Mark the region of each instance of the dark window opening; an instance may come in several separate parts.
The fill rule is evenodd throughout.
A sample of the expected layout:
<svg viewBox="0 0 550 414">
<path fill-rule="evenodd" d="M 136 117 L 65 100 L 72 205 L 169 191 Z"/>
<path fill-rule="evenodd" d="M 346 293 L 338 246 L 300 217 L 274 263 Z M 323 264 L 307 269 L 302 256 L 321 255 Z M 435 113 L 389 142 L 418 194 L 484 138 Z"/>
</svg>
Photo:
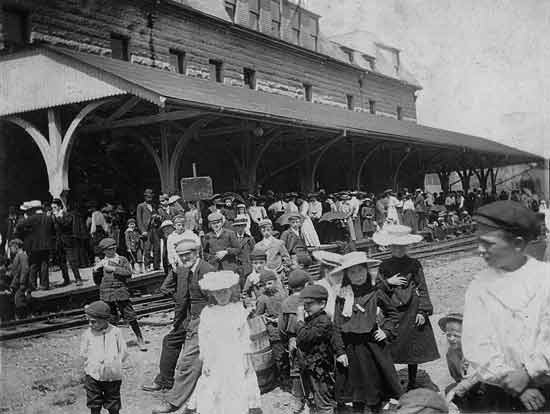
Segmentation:
<svg viewBox="0 0 550 414">
<path fill-rule="evenodd" d="M 223 83 L 223 64 L 221 61 L 217 60 L 211 60 L 213 59 L 209 60 L 210 72 L 210 79 L 215 81 L 219 83 Z"/>
<path fill-rule="evenodd" d="M 170 64 L 174 69 L 177 73 L 184 74 L 186 73 L 186 65 L 185 56 L 186 56 L 185 52 L 180 51 L 171 49 L 170 52 Z"/>
<path fill-rule="evenodd" d="M 397 118 L 398 120 L 402 120 L 402 107 L 398 106 L 397 106 L 397 112 L 396 110 Z"/>
<path fill-rule="evenodd" d="M 354 110 L 354 96 L 349 94 L 347 95 L 346 96 L 347 108 L 350 110 Z"/>
<path fill-rule="evenodd" d="M 281 33 L 281 18 L 280 1 L 278 0 L 271 0 L 271 28 L 273 36 L 280 37 Z"/>
<path fill-rule="evenodd" d="M 296 7 L 290 10 L 291 30 L 290 36 L 291 38 L 291 42 L 295 44 L 300 45 L 301 25 L 301 19 L 300 8 Z"/>
<path fill-rule="evenodd" d="M 371 114 L 376 114 L 376 101 L 372 100 L 369 100 L 369 110 Z"/>
<path fill-rule="evenodd" d="M 303 85 L 305 98 L 306 101 L 311 102 L 312 100 L 312 86 L 313 85 L 304 83 Z"/>
<path fill-rule="evenodd" d="M 4 16 L 3 23 L 3 34 L 5 46 L 9 48 L 28 44 L 30 39 L 29 20 L 29 13 L 25 11 L 16 9 L 4 8 L 2 11 Z"/>
<path fill-rule="evenodd" d="M 129 60 L 129 52 L 128 48 L 129 44 L 129 39 L 121 35 L 115 34 L 111 34 L 111 54 L 112 58 L 127 61 Z"/>
<path fill-rule="evenodd" d="M 228 14 L 229 18 L 230 16 L 231 21 L 234 21 L 235 19 L 236 5 L 236 0 L 226 0 L 225 3 L 225 9 Z"/>
<path fill-rule="evenodd" d="M 256 71 L 252 69 L 246 68 L 244 68 L 243 71 L 244 80 L 244 84 L 250 88 L 255 90 L 256 88 Z"/>
<path fill-rule="evenodd" d="M 249 0 L 249 25 L 252 29 L 257 30 L 259 31 L 260 27 L 260 9 L 259 0 Z"/>
</svg>

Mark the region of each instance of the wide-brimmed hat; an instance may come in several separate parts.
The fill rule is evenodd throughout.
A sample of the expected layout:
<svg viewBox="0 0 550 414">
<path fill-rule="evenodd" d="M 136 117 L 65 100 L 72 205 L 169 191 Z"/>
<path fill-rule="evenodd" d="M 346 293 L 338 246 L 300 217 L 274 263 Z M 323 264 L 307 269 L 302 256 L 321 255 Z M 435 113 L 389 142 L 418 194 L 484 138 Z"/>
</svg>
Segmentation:
<svg viewBox="0 0 550 414">
<path fill-rule="evenodd" d="M 402 225 L 386 225 L 380 230 L 373 234 L 372 239 L 376 244 L 384 246 L 395 245 L 402 245 L 400 246 L 408 245 L 420 242 L 424 238 L 420 235 L 411 234 L 412 230 L 410 227 Z"/>
<path fill-rule="evenodd" d="M 19 208 L 21 211 L 25 211 L 29 210 L 28 201 L 24 201 L 26 202 L 23 202 Z"/>
<path fill-rule="evenodd" d="M 338 273 L 357 265 L 361 265 L 365 264 L 367 265 L 374 264 L 378 264 L 381 262 L 375 259 L 369 258 L 365 252 L 360 251 L 356 251 L 343 255 L 341 260 L 341 264 L 333 269 L 330 274 Z"/>
<path fill-rule="evenodd" d="M 210 291 L 210 292 L 219 290 L 228 289 L 239 283 L 239 275 L 232 271 L 226 270 L 228 271 L 222 271 L 212 272 L 206 273 L 203 277 L 199 282 L 200 288 L 204 291 Z"/>
<path fill-rule="evenodd" d="M 27 209 L 33 209 L 42 208 L 42 204 L 40 200 L 32 200 L 27 202 L 26 203 Z"/>
<path fill-rule="evenodd" d="M 340 254 L 322 250 L 316 250 L 311 253 L 315 259 L 324 265 L 331 267 L 336 267 L 342 265 L 342 260 L 344 256 Z"/>
<path fill-rule="evenodd" d="M 176 202 L 181 199 L 181 197 L 177 195 L 173 195 L 168 198 L 168 204 L 172 204 Z"/>
<path fill-rule="evenodd" d="M 160 194 L 159 197 L 159 201 L 162 202 L 167 202 L 169 200 L 169 196 L 166 194 Z"/>
<path fill-rule="evenodd" d="M 447 323 L 451 321 L 462 323 L 463 321 L 463 313 L 453 312 L 439 319 L 438 324 L 440 328 L 443 332 L 445 332 L 445 328 Z"/>
</svg>

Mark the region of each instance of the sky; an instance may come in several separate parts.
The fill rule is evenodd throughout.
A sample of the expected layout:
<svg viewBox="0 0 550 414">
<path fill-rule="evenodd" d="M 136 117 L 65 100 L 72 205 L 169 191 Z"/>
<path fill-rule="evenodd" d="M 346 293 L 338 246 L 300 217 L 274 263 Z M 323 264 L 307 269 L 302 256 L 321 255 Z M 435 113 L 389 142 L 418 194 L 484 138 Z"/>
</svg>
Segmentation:
<svg viewBox="0 0 550 414">
<path fill-rule="evenodd" d="M 485 137 L 550 158 L 550 0 L 308 0 L 308 7 L 322 16 L 321 31 L 330 36 L 356 31 L 369 31 L 382 41 L 401 49 L 401 61 L 415 76 L 423 88 L 417 100 L 418 123 Z"/>
</svg>

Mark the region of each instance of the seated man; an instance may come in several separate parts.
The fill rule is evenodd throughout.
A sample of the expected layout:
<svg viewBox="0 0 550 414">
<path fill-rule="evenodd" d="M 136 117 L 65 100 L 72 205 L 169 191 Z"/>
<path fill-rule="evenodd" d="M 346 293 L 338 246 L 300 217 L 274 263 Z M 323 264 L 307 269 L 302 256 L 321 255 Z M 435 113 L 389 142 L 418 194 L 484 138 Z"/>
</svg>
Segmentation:
<svg viewBox="0 0 550 414">
<path fill-rule="evenodd" d="M 489 267 L 480 272 L 471 283 L 466 292 L 463 331 L 463 342 L 464 356 L 480 382 L 486 384 L 487 410 L 496 412 L 525 410 L 533 411 L 550 408 L 550 266 L 525 255 L 525 249 L 529 241 L 537 236 L 539 229 L 536 214 L 518 202 L 510 201 L 497 201 L 479 208 L 474 216 L 479 232 L 479 251 Z"/>
</svg>

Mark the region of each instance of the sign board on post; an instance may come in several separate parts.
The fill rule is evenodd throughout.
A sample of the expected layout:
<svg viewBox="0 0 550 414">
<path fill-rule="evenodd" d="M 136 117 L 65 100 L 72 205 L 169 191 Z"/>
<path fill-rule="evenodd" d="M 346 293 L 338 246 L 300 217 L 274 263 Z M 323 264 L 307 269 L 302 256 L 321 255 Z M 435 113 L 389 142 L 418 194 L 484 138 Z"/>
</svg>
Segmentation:
<svg viewBox="0 0 550 414">
<path fill-rule="evenodd" d="M 210 199 L 213 195 L 213 190 L 212 181 L 211 177 L 189 177 L 187 178 L 182 178 L 180 182 L 182 198 L 186 201 L 194 201 Z"/>
</svg>

